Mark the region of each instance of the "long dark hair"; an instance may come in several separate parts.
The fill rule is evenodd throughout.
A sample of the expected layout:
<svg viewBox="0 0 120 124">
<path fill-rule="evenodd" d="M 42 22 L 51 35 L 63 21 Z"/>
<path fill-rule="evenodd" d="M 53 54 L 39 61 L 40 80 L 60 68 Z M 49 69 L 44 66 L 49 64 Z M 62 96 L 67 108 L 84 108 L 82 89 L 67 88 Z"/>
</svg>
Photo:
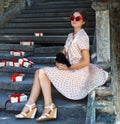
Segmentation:
<svg viewBox="0 0 120 124">
<path fill-rule="evenodd" d="M 76 8 L 78 9 L 73 10 L 72 15 L 76 12 L 79 12 L 82 17 L 83 17 L 83 21 L 85 21 L 85 23 L 82 27 L 84 28 L 88 22 L 87 17 L 87 13 L 85 9 L 81 8 Z"/>
</svg>

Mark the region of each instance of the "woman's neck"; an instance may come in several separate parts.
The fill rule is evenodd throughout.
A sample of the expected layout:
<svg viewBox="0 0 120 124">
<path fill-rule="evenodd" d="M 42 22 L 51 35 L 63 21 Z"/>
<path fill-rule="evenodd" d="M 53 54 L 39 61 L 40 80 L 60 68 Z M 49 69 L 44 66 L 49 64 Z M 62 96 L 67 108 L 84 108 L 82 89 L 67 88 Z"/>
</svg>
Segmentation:
<svg viewBox="0 0 120 124">
<path fill-rule="evenodd" d="M 83 28 L 74 28 L 74 34 L 75 34 L 81 30 Z"/>
</svg>

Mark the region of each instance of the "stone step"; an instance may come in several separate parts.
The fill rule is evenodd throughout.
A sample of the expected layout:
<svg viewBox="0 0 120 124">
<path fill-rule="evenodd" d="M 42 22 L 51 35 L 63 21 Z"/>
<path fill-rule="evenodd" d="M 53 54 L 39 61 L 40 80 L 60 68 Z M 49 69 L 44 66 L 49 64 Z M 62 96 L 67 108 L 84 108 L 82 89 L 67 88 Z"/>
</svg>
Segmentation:
<svg viewBox="0 0 120 124">
<path fill-rule="evenodd" d="M 71 14 L 71 12 L 59 13 L 52 13 L 48 12 L 42 13 L 44 12 L 40 13 L 28 14 L 20 14 L 16 15 L 16 18 L 39 18 L 44 17 L 42 18 L 47 18 L 50 17 L 48 18 L 55 17 L 69 17 Z M 93 18 L 94 18 L 94 13 L 92 12 L 89 13 L 88 11 L 88 19 L 89 17 Z M 93 17 L 91 17 L 91 16 L 92 16 Z"/>
<path fill-rule="evenodd" d="M 56 0 L 44 0 L 44 2 L 50 3 L 54 2 L 55 3 L 61 3 L 72 2 L 70 3 L 75 2 L 79 2 L 79 0 L 73 1 L 75 0 L 60 0 L 62 1 Z M 81 0 L 81 2 L 89 2 L 89 0 Z M 39 1 L 40 0 L 38 0 L 38 1 Z M 37 1 L 36 0 L 36 2 L 37 2 Z"/>
<path fill-rule="evenodd" d="M 5 26 L 5 28 L 9 28 L 13 29 L 11 28 L 23 29 L 24 31 L 24 28 L 30 29 L 34 29 L 35 28 L 41 30 L 39 29 L 43 29 L 41 28 L 48 30 L 46 29 L 50 30 L 49 29 L 54 27 L 55 28 L 64 28 L 62 29 L 66 28 L 70 28 L 71 26 L 70 22 L 58 22 L 56 23 L 52 22 L 48 22 L 44 23 L 46 22 L 42 23 L 34 23 L 28 22 L 30 23 L 11 23 Z M 91 32 L 93 33 L 94 29 L 92 28 L 86 28 L 86 31 Z"/>
<path fill-rule="evenodd" d="M 3 73 L 14 73 L 15 72 L 29 74 L 34 74 L 36 70 L 44 67 L 56 65 L 53 63 L 48 63 L 47 59 L 45 60 L 46 59 L 41 59 L 41 64 L 39 61 L 39 64 L 35 64 L 31 67 L 28 68 L 24 67 L 14 67 L 10 66 L 0 67 L 0 72 Z M 50 61 L 50 60 L 49 59 L 49 61 Z M 51 59 L 51 61 L 52 61 L 52 60 Z M 42 64 L 43 63 L 45 64 Z"/>
<path fill-rule="evenodd" d="M 45 64 L 50 65 L 55 63 L 55 56 L 51 56 L 49 53 L 50 56 L 44 56 L 46 55 L 42 56 L 38 55 L 40 56 L 32 56 L 26 57 L 27 59 L 33 62 L 34 62 L 35 66 L 34 64 L 35 68 L 40 66 L 35 64 L 40 64 L 45 65 L 43 64 L 47 65 Z M 13 57 L 14 56 L 6 56 L 2 58 L 2 55 L 0 59 L 3 60 L 10 60 L 22 58 L 25 58 L 23 57 L 19 56 L 21 57 L 17 56 Z M 56 53 L 57 53 L 57 52 L 56 51 Z M 2 68 L 2 67 L 1 66 L 1 68 Z M 21 68 L 21 67 L 20 66 L 20 68 Z M 34 67 L 33 66 L 33 68 L 34 68 Z"/>
<path fill-rule="evenodd" d="M 61 23 L 62 22 L 56 23 L 50 23 L 46 22 L 48 23 L 11 23 L 5 26 L 5 28 L 16 28 L 14 27 L 19 28 L 20 28 L 24 30 L 24 28 L 29 28 L 27 29 L 32 28 L 38 28 L 36 29 L 43 28 L 53 28 L 51 27 L 58 28 L 69 28 L 70 26 L 70 22 L 63 23 L 65 22 Z"/>
<path fill-rule="evenodd" d="M 34 78 L 33 76 L 35 75 L 25 74 L 24 80 L 23 78 L 23 81 L 19 82 L 12 82 L 10 78 L 10 76 L 12 76 L 14 72 L 10 72 L 12 73 L 0 73 L 0 90 L 5 90 L 3 91 L 7 90 L 11 90 L 15 91 L 13 90 L 20 91 L 30 92 Z M 24 74 L 25 73 L 21 72 L 22 73 Z"/>
<path fill-rule="evenodd" d="M 32 35 L 17 35 L 19 36 L 13 35 L 0 35 L 0 41 L 6 43 L 20 43 L 20 41 L 25 40 L 31 40 L 35 42 L 35 43 L 44 44 L 57 44 L 55 45 L 60 44 L 64 44 L 67 37 L 68 36 L 63 35 L 65 36 L 47 36 L 39 37 L 35 37 L 34 34 Z"/>
<path fill-rule="evenodd" d="M 102 124 L 104 121 L 104 124 L 113 124 L 115 121 L 115 113 L 114 102 L 114 98 L 111 85 L 107 86 L 109 87 L 102 86 L 97 88 L 91 92 L 88 96 L 87 114 L 86 115 L 86 124 L 94 124 L 92 123 L 98 124 L 98 123 Z"/>
<path fill-rule="evenodd" d="M 54 1 L 52 5 L 52 3 L 42 3 L 38 4 L 40 3 L 34 4 L 32 5 L 32 9 L 40 8 L 41 9 L 54 8 L 54 9 L 59 8 L 63 9 L 62 8 L 64 9 L 65 8 L 90 8 L 91 6 L 90 7 L 91 3 L 90 2 L 88 3 L 83 3 L 79 2 L 73 3 L 68 2 L 64 3 L 54 3 Z"/>
<path fill-rule="evenodd" d="M 31 56 L 35 55 L 34 54 L 33 52 L 24 52 L 26 53 L 22 56 L 16 56 L 10 55 L 10 51 L 0 51 L 0 60 L 11 60 L 15 59 L 24 58 Z"/>
<path fill-rule="evenodd" d="M 47 54 L 47 53 L 51 54 L 55 54 L 61 51 L 62 51 L 63 47 L 64 46 L 52 46 L 50 47 L 39 47 L 35 48 L 34 54 L 39 54 L 37 53 L 42 54 Z"/>
<path fill-rule="evenodd" d="M 14 30 L 11 26 L 11 30 L 10 28 L 6 29 L 2 29 L 0 30 L 0 34 L 3 34 L 8 35 L 6 34 L 11 35 L 15 34 L 13 35 L 17 34 L 15 35 L 22 35 L 20 34 L 25 35 L 34 35 L 35 32 L 42 32 L 44 36 L 45 35 L 67 35 L 71 32 L 73 32 L 73 29 L 71 28 L 62 28 L 58 29 L 60 28 L 55 29 L 47 27 L 49 28 L 47 29 L 43 28 L 45 27 L 41 28 L 38 29 L 38 27 L 36 25 L 37 29 L 35 28 L 30 27 L 29 29 L 25 27 L 22 27 L 25 29 L 19 29 L 19 27 L 16 27 Z M 93 28 L 87 28 L 85 29 L 88 34 L 91 35 L 92 35 L 94 31 Z M 16 24 L 19 25 L 19 24 L 20 23 Z M 41 23 L 40 25 L 42 25 Z"/>
<path fill-rule="evenodd" d="M 24 76 L 23 81 L 16 82 L 12 82 L 10 78 L 13 74 L 12 72 L 10 73 L 3 73 L 5 74 L 1 73 L 0 74 L 0 92 L 1 90 L 6 91 L 7 90 L 19 92 L 28 92 L 28 94 L 31 90 L 34 79 L 34 74 L 25 74 L 25 78 Z M 52 92 L 56 94 L 56 95 L 60 95 L 56 89 L 52 86 Z"/>
<path fill-rule="evenodd" d="M 75 4 L 79 3 L 83 4 L 87 3 L 85 4 L 89 4 L 92 3 L 88 0 L 79 0 L 81 1 L 77 0 L 63 0 L 59 1 L 51 0 L 52 1 L 48 0 L 44 0 L 44 2 L 39 1 L 35 1 L 35 0 L 34 1 L 33 5 L 45 5 L 43 4 L 53 5 L 54 2 L 55 5 L 62 4 Z"/>
<path fill-rule="evenodd" d="M 18 44 L 11 44 L 13 43 L 9 44 L 11 43 L 5 44 L 7 43 L 0 43 L 0 52 L 4 51 L 17 50 L 28 52 L 33 52 L 34 51 L 34 47 L 37 45 L 29 46 L 20 45 L 20 41 Z"/>
<path fill-rule="evenodd" d="M 72 12 L 73 10 L 73 8 L 65 8 L 61 9 L 57 8 L 49 8 L 51 7 L 44 9 L 43 8 L 39 9 L 35 10 L 37 9 L 34 10 L 34 7 L 32 10 L 28 8 L 24 8 L 26 9 L 20 13 L 24 14 L 35 13 L 44 13 L 49 12 L 49 13 L 53 12 L 51 13 L 59 12 L 57 13 L 64 12 Z M 89 12 L 93 12 L 93 11 L 90 7 L 85 10 Z"/>
<path fill-rule="evenodd" d="M 49 50 L 49 56 L 51 54 L 55 54 L 63 49 L 63 46 L 48 46 L 50 47 L 46 46 L 36 45 L 30 46 L 26 46 L 18 44 L 10 44 L 0 43 L 0 54 L 5 51 L 6 52 L 8 52 L 9 54 L 9 52 L 14 50 L 18 50 L 26 52 L 30 53 L 28 52 L 31 52 L 35 54 L 33 55 L 37 54 L 42 55 L 43 54 L 47 54 Z"/>
<path fill-rule="evenodd" d="M 55 94 L 53 94 L 54 103 L 55 103 L 58 109 L 58 116 L 57 120 L 51 121 L 50 121 L 47 123 L 53 122 L 51 123 L 56 122 L 58 124 L 59 120 L 60 122 L 64 120 L 66 124 L 66 122 L 71 122 L 71 123 L 68 124 L 72 124 L 74 122 L 75 122 L 74 124 L 78 124 L 78 122 L 82 122 L 80 123 L 83 124 L 85 123 L 86 105 L 86 99 L 76 101 L 70 100 L 64 97 L 59 95 L 59 96 Z M 24 106 L 26 102 L 16 103 L 11 103 L 7 102 L 7 104 L 6 101 L 8 100 L 8 97 L 10 94 L 17 93 L 13 91 L 14 92 L 8 91 L 1 91 L 0 94 L 1 98 L 0 96 L 0 107 L 5 110 L 10 112 L 14 112 L 14 114 L 19 113 L 22 109 Z M 38 111 L 36 117 L 40 116 L 41 113 L 43 108 L 43 100 L 42 96 L 40 96 L 37 102 Z M 29 119 L 24 120 L 25 123 L 26 121 L 26 124 L 28 120 L 33 121 Z M 15 119 L 15 123 L 19 120 Z M 29 98 L 29 94 L 26 93 L 28 96 Z M 22 121 L 23 120 L 20 120 L 18 121 Z M 44 122 L 43 122 L 41 123 L 46 123 Z M 4 104 L 6 103 L 6 105 Z M 76 119 L 77 117 L 77 121 Z M 14 118 L 14 115 L 13 116 Z M 72 122 L 71 121 L 72 119 Z"/>
<path fill-rule="evenodd" d="M 50 17 L 36 18 L 30 18 L 32 17 L 28 18 L 24 17 L 26 18 L 16 18 L 10 21 L 13 23 L 17 23 L 21 22 L 25 23 L 26 22 L 30 23 L 29 22 L 35 23 L 33 22 L 37 23 L 40 22 L 38 23 L 43 22 L 41 23 L 46 22 L 69 22 L 70 20 L 70 18 L 68 17 Z M 90 26 L 95 24 L 94 20 L 95 21 L 96 20 L 92 17 L 89 17 L 88 20 L 89 21 L 88 24 Z"/>
<path fill-rule="evenodd" d="M 59 36 L 50 36 L 36 37 L 33 35 L 23 35 L 25 36 L 21 35 L 16 36 L 18 35 L 0 35 L 0 42 L 9 43 L 20 43 L 20 41 L 25 40 L 31 40 L 35 42 L 37 44 L 42 44 L 40 45 L 49 44 L 53 45 L 51 44 L 58 45 L 64 45 L 65 42 L 67 38 L 66 34 L 64 37 L 64 35 L 62 36 L 57 35 Z M 93 36 L 89 36 L 90 40 L 90 44 L 92 44 L 92 42 Z"/>
</svg>

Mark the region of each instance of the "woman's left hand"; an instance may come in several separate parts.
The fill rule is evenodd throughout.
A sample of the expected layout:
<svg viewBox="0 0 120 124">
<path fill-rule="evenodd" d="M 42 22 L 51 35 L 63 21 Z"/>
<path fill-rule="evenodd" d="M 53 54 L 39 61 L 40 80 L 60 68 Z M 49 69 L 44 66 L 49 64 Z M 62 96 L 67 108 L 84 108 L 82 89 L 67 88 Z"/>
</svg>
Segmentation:
<svg viewBox="0 0 120 124">
<path fill-rule="evenodd" d="M 59 70 L 69 70 L 69 69 L 65 64 L 59 63 L 56 62 L 56 65 Z"/>
</svg>

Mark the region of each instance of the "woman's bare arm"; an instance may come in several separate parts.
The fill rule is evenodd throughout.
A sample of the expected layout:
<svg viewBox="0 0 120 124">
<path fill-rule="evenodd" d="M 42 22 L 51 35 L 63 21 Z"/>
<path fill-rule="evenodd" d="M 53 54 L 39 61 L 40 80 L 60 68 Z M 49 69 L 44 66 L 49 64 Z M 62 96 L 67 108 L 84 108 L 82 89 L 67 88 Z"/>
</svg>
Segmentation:
<svg viewBox="0 0 120 124">
<path fill-rule="evenodd" d="M 85 67 L 85 66 L 89 66 L 90 62 L 90 57 L 89 50 L 87 49 L 85 49 L 81 51 L 82 56 L 82 60 L 78 63 L 73 65 L 70 67 L 69 66 L 69 70 L 79 69 Z"/>
</svg>

